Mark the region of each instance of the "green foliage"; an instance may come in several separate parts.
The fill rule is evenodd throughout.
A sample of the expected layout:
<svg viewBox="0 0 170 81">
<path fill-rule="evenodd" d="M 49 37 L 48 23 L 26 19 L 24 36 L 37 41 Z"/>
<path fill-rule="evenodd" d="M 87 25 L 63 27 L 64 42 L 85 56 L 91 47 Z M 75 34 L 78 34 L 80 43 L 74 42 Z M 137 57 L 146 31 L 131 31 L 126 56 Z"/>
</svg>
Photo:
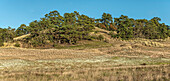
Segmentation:
<svg viewBox="0 0 170 81">
<path fill-rule="evenodd" d="M 21 24 L 19 28 L 15 31 L 17 36 L 19 36 L 27 34 L 31 32 L 31 31 L 28 26 L 24 25 L 26 24 Z"/>
<path fill-rule="evenodd" d="M 59 45 L 58 45 L 54 48 L 61 49 L 84 49 L 89 48 L 87 49 L 92 48 L 101 48 L 105 47 L 112 46 L 111 44 L 101 41 L 86 41 L 86 44 L 70 45 L 63 46 Z"/>
<path fill-rule="evenodd" d="M 113 18 L 112 18 L 111 14 L 103 13 L 102 18 L 101 19 L 97 19 L 95 20 L 96 22 L 96 26 L 107 30 L 115 30 L 113 22 Z"/>
<path fill-rule="evenodd" d="M 133 38 L 133 22 L 134 20 L 133 19 L 129 19 L 127 16 L 121 15 L 121 17 L 119 18 L 115 18 L 115 23 L 117 27 L 117 31 L 118 35 L 116 36 L 120 37 L 125 40 Z"/>
<path fill-rule="evenodd" d="M 111 15 L 112 14 L 109 14 L 103 13 L 101 21 L 107 28 L 108 30 L 109 28 L 110 23 L 113 23 L 113 20 L 111 19 L 113 19 Z"/>
<path fill-rule="evenodd" d="M 60 45 L 57 44 L 55 44 L 52 46 L 56 48 L 56 47 Z"/>
<path fill-rule="evenodd" d="M 140 38 L 155 39 L 164 39 L 168 37 L 169 35 L 169 30 L 167 26 L 163 23 L 159 23 L 160 20 L 161 22 L 161 19 L 157 17 L 155 17 L 148 21 L 149 20 L 143 19 L 139 19 L 135 20 L 131 18 L 126 17 L 128 16 L 121 15 L 121 17 L 119 18 L 115 18 L 115 22 L 114 20 L 115 25 L 117 28 L 117 30 L 118 34 L 116 35 L 112 35 L 112 37 L 121 38 L 124 40 L 127 40 L 133 38 Z"/>
<path fill-rule="evenodd" d="M 13 29 L 10 27 L 6 28 L 3 28 L 5 29 L 0 28 L 0 42 L 3 42 L 12 41 L 14 37 L 16 37 L 15 33 L 15 29 Z"/>
<path fill-rule="evenodd" d="M 3 42 L 0 42 L 0 47 L 5 45 L 4 44 Z"/>
<path fill-rule="evenodd" d="M 63 18 L 57 11 L 53 11 L 48 14 L 45 15 L 45 18 L 41 18 L 41 19 L 42 20 L 38 21 L 31 22 L 29 26 L 27 26 L 28 30 L 31 30 L 31 36 L 27 38 L 27 40 L 23 41 L 28 43 L 32 46 L 34 47 L 41 46 L 45 46 L 43 45 L 50 43 L 46 41 L 49 41 L 55 43 L 64 44 L 62 43 L 76 44 L 77 41 L 84 40 L 91 40 L 92 37 L 88 35 L 90 31 L 91 32 L 92 32 L 94 28 L 94 23 L 95 25 L 94 19 L 90 18 L 89 17 L 85 15 L 81 15 L 77 12 L 76 11 L 73 13 L 65 13 Z"/>
<path fill-rule="evenodd" d="M 20 45 L 21 44 L 17 43 L 13 46 L 18 47 L 20 47 Z"/>
<path fill-rule="evenodd" d="M 97 39 L 101 41 L 102 39 L 103 41 L 104 37 L 103 35 L 99 35 Z"/>
<path fill-rule="evenodd" d="M 100 31 L 94 31 L 95 34 L 99 32 Z"/>
<path fill-rule="evenodd" d="M 102 40 L 105 38 L 101 35 L 97 37 L 91 36 L 89 34 L 91 31 L 92 33 L 95 26 L 111 31 L 110 35 L 115 38 L 122 38 L 123 40 L 127 40 L 133 38 L 137 38 L 158 39 L 164 39 L 170 36 L 170 27 L 164 24 L 165 23 L 160 23 L 161 19 L 157 17 L 152 18 L 151 20 L 141 19 L 135 19 L 137 20 L 128 17 L 128 16 L 121 15 L 120 18 L 114 18 L 114 23 L 111 14 L 105 13 L 104 12 L 101 19 L 94 19 L 82 14 L 82 15 L 75 11 L 72 13 L 65 13 L 62 17 L 58 11 L 51 11 L 51 12 L 45 15 L 45 17 L 40 19 L 41 20 L 36 20 L 32 22 L 27 26 L 25 24 L 21 24 L 16 30 L 9 27 L 4 29 L 0 28 L 0 41 L 3 45 L 3 42 L 13 41 L 13 38 L 31 33 L 30 37 L 25 37 L 21 42 L 25 43 L 32 47 L 42 47 L 49 44 L 49 45 L 62 44 L 68 43 L 69 44 L 76 44 L 78 40 L 79 41 L 84 40 L 93 40 L 95 39 Z M 117 34 L 113 33 L 113 31 L 118 33 Z M 97 31 L 94 32 L 97 33 Z"/>
<path fill-rule="evenodd" d="M 170 38 L 170 28 L 168 31 L 168 35 Z"/>
</svg>

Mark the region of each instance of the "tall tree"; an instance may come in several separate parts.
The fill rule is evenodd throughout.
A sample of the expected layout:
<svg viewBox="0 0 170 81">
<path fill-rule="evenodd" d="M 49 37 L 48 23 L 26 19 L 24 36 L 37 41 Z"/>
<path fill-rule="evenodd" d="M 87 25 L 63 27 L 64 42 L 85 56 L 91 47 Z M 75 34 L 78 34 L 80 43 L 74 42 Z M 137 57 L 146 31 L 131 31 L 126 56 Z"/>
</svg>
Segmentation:
<svg viewBox="0 0 170 81">
<path fill-rule="evenodd" d="M 113 19 L 111 15 L 112 14 L 103 13 L 101 21 L 103 25 L 104 24 L 105 25 L 108 30 L 111 22 L 112 23 L 113 23 Z"/>
<path fill-rule="evenodd" d="M 118 34 L 114 37 L 121 37 L 121 38 L 126 40 L 127 39 L 133 38 L 133 26 L 134 24 L 133 23 L 134 19 L 129 19 L 128 16 L 121 15 L 121 17 L 119 18 L 115 18 L 115 21 L 114 22 L 117 27 L 117 32 Z"/>
</svg>

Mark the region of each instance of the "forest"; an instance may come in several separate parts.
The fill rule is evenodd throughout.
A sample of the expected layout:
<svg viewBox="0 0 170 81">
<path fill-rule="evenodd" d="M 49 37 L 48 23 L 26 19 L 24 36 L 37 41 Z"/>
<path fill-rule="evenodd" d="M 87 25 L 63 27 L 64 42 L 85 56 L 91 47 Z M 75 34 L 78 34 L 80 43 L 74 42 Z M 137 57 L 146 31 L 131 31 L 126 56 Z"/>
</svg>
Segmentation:
<svg viewBox="0 0 170 81">
<path fill-rule="evenodd" d="M 135 38 L 154 39 L 164 39 L 170 37 L 170 26 L 169 26 L 164 23 L 160 23 L 161 19 L 162 18 L 156 17 L 155 17 L 149 20 L 145 19 L 137 19 L 129 18 L 128 16 L 122 15 L 118 18 L 113 18 L 111 14 L 107 13 L 103 13 L 102 17 L 99 19 L 91 18 L 85 15 L 81 14 L 78 13 L 80 12 L 75 11 L 72 13 L 66 13 L 62 16 L 59 12 L 55 10 L 56 11 L 52 11 L 44 16 L 44 17 L 29 23 L 28 27 L 25 24 L 21 24 L 19 28 L 14 29 L 10 27 L 6 28 L 0 28 L 0 46 L 3 46 L 4 41 L 5 42 L 14 42 L 14 38 L 29 34 L 31 34 L 21 40 L 16 40 L 28 45 L 30 47 L 35 47 L 49 45 L 54 46 L 58 44 L 76 44 L 78 40 L 79 41 L 84 40 L 99 40 L 103 39 L 103 36 L 97 36 L 99 37 L 92 36 L 88 33 L 94 32 L 95 27 L 101 28 L 112 32 L 108 35 L 110 35 L 114 38 L 118 38 L 122 40 L 127 40 Z M 117 34 L 112 33 L 117 31 Z"/>
</svg>

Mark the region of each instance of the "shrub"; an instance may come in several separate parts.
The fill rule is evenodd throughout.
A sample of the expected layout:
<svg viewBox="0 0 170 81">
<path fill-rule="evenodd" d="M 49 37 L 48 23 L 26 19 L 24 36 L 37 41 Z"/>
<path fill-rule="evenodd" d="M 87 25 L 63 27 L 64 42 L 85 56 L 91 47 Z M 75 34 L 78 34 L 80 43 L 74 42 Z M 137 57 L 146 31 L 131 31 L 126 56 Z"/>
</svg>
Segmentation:
<svg viewBox="0 0 170 81">
<path fill-rule="evenodd" d="M 170 28 L 168 31 L 168 35 L 170 38 Z"/>
<path fill-rule="evenodd" d="M 99 32 L 100 31 L 96 31 L 94 32 L 95 34 Z"/>
<path fill-rule="evenodd" d="M 4 44 L 4 43 L 0 42 L 0 47 L 5 45 Z"/>
<path fill-rule="evenodd" d="M 20 45 L 21 44 L 17 43 L 13 46 L 18 47 L 20 47 Z"/>
<path fill-rule="evenodd" d="M 57 47 L 58 45 L 59 44 L 54 44 L 53 47 Z"/>
<path fill-rule="evenodd" d="M 100 41 L 104 39 L 104 36 L 103 35 L 99 35 L 98 37 L 98 41 L 99 39 Z"/>
</svg>

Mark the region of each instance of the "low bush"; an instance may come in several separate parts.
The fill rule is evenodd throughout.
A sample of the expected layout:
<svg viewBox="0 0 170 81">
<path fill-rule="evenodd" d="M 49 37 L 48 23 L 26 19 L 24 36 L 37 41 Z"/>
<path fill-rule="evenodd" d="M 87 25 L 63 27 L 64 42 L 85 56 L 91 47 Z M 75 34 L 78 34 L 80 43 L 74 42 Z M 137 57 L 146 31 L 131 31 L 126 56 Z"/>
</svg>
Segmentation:
<svg viewBox="0 0 170 81">
<path fill-rule="evenodd" d="M 98 41 L 99 39 L 100 41 L 104 39 L 104 36 L 103 35 L 99 35 L 98 37 Z"/>
<path fill-rule="evenodd" d="M 20 47 L 20 45 L 21 44 L 17 43 L 13 46 L 18 47 Z"/>
<path fill-rule="evenodd" d="M 0 42 L 0 47 L 5 45 L 4 44 L 4 43 Z"/>
</svg>

